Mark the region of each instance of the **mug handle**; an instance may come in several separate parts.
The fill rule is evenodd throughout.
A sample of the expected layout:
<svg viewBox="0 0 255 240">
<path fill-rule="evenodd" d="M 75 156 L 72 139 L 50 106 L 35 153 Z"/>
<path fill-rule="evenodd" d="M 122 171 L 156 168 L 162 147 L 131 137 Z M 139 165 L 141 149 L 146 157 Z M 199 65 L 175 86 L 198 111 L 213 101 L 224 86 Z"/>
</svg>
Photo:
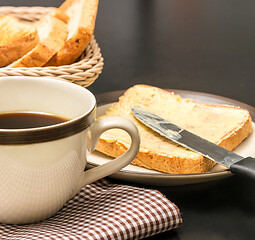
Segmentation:
<svg viewBox="0 0 255 240">
<path fill-rule="evenodd" d="M 131 145 L 129 149 L 125 153 L 120 156 L 109 162 L 91 169 L 85 171 L 78 187 L 78 192 L 84 186 L 97 180 L 112 174 L 118 171 L 127 165 L 132 162 L 132 161 L 136 156 L 139 150 L 140 144 L 140 138 L 138 130 L 135 124 L 131 121 L 125 118 L 121 117 L 107 117 L 109 118 L 104 118 L 97 121 L 92 124 L 91 129 L 91 152 L 95 150 L 98 141 L 101 134 L 107 130 L 117 128 L 124 130 L 130 135 L 131 139 Z"/>
</svg>

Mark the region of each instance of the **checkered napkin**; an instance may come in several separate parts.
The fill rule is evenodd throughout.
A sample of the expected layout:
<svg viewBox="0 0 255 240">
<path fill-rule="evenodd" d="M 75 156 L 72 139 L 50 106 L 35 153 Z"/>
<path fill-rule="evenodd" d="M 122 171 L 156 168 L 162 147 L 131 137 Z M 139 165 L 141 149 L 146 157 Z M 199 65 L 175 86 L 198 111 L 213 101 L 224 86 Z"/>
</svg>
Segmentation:
<svg viewBox="0 0 255 240">
<path fill-rule="evenodd" d="M 0 240 L 32 240 L 37 240 L 41 239 L 46 240 L 76 240 L 89 239 L 93 240 L 100 239 L 139 239 L 157 234 L 177 227 L 181 225 L 182 221 L 178 207 L 168 200 L 159 192 L 155 190 L 146 189 L 110 183 L 104 179 L 86 186 L 72 199 L 63 207 L 61 211 L 54 216 L 44 221 L 38 223 L 25 225 L 10 225 L 0 224 Z"/>
</svg>

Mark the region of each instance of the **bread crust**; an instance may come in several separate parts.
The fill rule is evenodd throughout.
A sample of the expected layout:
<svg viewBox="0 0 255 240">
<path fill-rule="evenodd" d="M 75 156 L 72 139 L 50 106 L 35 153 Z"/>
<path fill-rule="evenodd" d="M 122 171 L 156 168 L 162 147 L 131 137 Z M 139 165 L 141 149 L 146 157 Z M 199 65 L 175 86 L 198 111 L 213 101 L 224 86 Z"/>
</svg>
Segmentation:
<svg viewBox="0 0 255 240">
<path fill-rule="evenodd" d="M 39 35 L 39 43 L 30 51 L 21 58 L 17 60 L 8 66 L 13 68 L 20 67 L 40 67 L 49 61 L 49 60 L 64 44 L 68 34 L 67 25 L 62 19 L 66 19 L 65 17 L 61 18 L 59 16 L 59 10 L 55 10 L 50 13 L 38 22 L 36 25 Z"/>
<path fill-rule="evenodd" d="M 132 164 L 167 173 L 176 174 L 185 174 L 207 172 L 216 164 L 213 161 L 189 150 L 186 150 L 188 154 L 178 153 L 175 147 L 175 153 L 166 153 L 154 150 L 149 146 L 141 143 L 141 147 L 137 156 L 133 161 Z M 183 104 L 191 105 L 193 109 L 198 108 L 208 108 L 207 111 L 213 111 L 217 110 L 222 111 L 235 111 L 242 116 L 231 131 L 223 132 L 221 135 L 220 139 L 214 140 L 215 143 L 229 150 L 232 150 L 240 144 L 252 131 L 252 121 L 248 111 L 241 109 L 237 107 L 221 105 L 215 105 L 197 102 L 189 99 L 185 100 L 177 95 L 171 95 L 178 101 L 183 101 Z M 129 147 L 129 142 L 120 140 L 114 134 L 115 138 L 110 135 L 103 135 L 99 139 L 96 149 L 105 154 L 114 157 L 122 155 Z M 140 88 L 142 92 L 150 91 L 152 95 L 156 93 L 163 97 L 163 99 L 172 94 L 164 90 L 146 85 L 137 85 L 132 88 L 128 89 L 120 99 L 103 117 L 111 116 L 116 112 L 112 113 L 110 110 L 122 107 L 129 101 L 130 95 L 133 95 L 133 99 L 138 97 L 134 94 L 139 94 L 136 89 Z M 141 131 L 141 124 L 131 115 L 130 110 L 126 109 L 120 113 L 126 112 L 127 115 L 123 114 L 119 115 L 121 116 L 130 118 L 138 127 L 142 138 L 144 134 L 150 134 L 145 136 L 147 137 L 154 133 L 149 133 L 150 129 L 145 129 L 145 131 Z M 161 145 L 166 144 L 170 145 L 174 143 L 169 142 L 159 135 L 156 137 L 163 140 L 158 143 L 154 140 L 159 149 Z M 149 99 L 143 99 L 148 102 L 143 103 L 143 107 L 153 105 Z M 180 150 L 185 148 L 179 146 Z"/>
<path fill-rule="evenodd" d="M 1 40 L 0 47 L 0 67 L 6 66 L 15 61 L 23 56 L 37 45 L 39 38 L 36 28 L 32 25 L 21 21 L 9 15 L 5 15 L 0 17 Z"/>
<path fill-rule="evenodd" d="M 68 23 L 69 30 L 71 29 L 74 32 L 72 33 L 69 31 L 68 37 L 63 46 L 44 66 L 57 66 L 70 64 L 76 61 L 82 53 L 86 48 L 94 32 L 96 18 L 98 6 L 98 0 L 67 0 L 58 8 L 65 12 L 69 16 L 70 20 Z"/>
</svg>

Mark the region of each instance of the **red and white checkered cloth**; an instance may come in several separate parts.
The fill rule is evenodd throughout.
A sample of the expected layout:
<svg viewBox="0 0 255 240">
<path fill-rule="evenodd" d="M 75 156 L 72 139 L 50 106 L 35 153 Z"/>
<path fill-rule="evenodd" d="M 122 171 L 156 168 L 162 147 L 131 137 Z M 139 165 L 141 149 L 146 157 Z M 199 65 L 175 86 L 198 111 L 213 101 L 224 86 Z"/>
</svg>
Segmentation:
<svg viewBox="0 0 255 240">
<path fill-rule="evenodd" d="M 0 240 L 37 240 L 41 239 L 45 240 L 49 239 L 54 240 L 76 240 L 89 239 L 93 240 L 100 239 L 139 239 L 157 234 L 158 233 L 173 229 L 181 225 L 182 221 L 178 207 L 171 202 L 159 192 L 155 190 L 134 187 L 109 183 L 107 180 L 103 179 L 86 186 L 72 199 L 63 207 L 61 211 L 54 216 L 44 221 L 38 223 L 25 225 L 10 225 L 0 224 Z"/>
</svg>

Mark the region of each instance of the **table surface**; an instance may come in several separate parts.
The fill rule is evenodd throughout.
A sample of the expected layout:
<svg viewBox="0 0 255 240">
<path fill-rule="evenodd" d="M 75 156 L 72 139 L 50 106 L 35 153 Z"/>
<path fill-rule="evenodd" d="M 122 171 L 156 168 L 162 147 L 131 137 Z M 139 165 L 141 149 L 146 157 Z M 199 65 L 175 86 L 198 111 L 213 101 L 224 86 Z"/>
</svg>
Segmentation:
<svg viewBox="0 0 255 240">
<path fill-rule="evenodd" d="M 102 50 L 105 64 L 103 72 L 95 82 L 88 88 L 95 94 L 117 90 L 126 89 L 138 83 L 148 84 L 164 88 L 189 90 L 215 94 L 230 98 L 255 106 L 255 100 L 253 96 L 255 88 L 255 16 L 254 12 L 255 2 L 238 0 L 227 1 L 217 0 L 185 0 L 181 1 L 177 0 L 101 0 L 96 25 L 95 36 Z M 234 176 L 226 179 L 208 183 L 175 187 L 148 187 L 158 189 L 180 208 L 184 222 L 182 226 L 178 229 L 157 235 L 148 239 L 171 239 L 190 240 L 205 239 L 209 240 L 238 239 L 255 239 L 255 193 L 254 182 L 249 179 Z M 31 1 L 1 0 L 0 5 L 10 5 L 17 6 L 21 5 L 59 6 L 62 1 L 58 0 Z M 128 184 L 117 180 L 111 180 L 114 182 Z M 147 186 L 137 185 L 143 187 Z"/>
</svg>

